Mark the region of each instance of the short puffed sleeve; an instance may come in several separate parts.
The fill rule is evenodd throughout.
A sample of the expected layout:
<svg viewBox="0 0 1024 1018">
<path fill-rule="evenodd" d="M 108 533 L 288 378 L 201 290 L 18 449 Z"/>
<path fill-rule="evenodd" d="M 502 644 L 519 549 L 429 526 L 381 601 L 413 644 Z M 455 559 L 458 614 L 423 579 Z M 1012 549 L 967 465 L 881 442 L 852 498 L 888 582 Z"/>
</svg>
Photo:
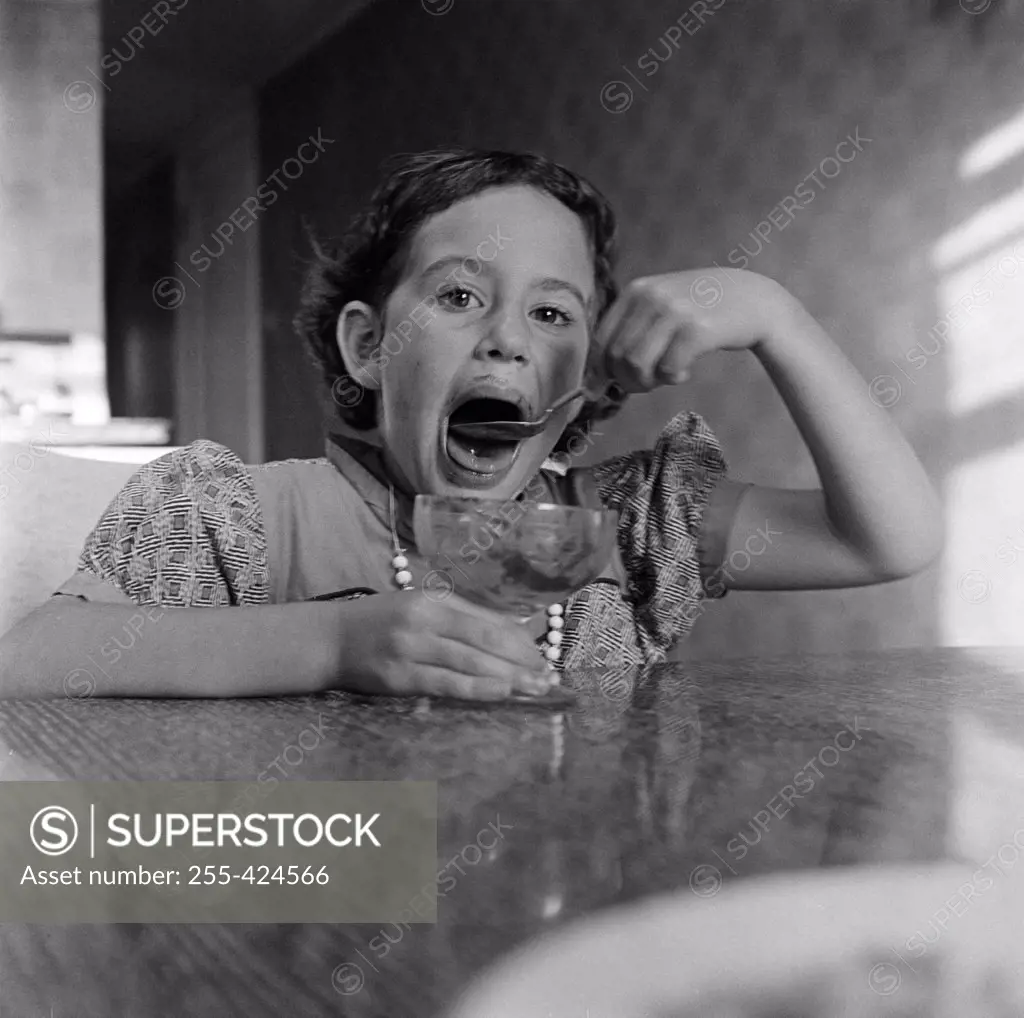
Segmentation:
<svg viewBox="0 0 1024 1018">
<path fill-rule="evenodd" d="M 629 580 L 627 593 L 637 623 L 644 630 L 645 644 L 649 641 L 662 653 L 694 625 L 702 600 L 724 596 L 719 570 L 732 520 L 746 486 L 727 480 L 727 467 L 720 445 L 702 416 L 686 411 L 673 418 L 661 432 L 653 448 L 617 456 L 589 468 L 588 472 L 603 505 L 619 511 L 618 547 Z"/>
<path fill-rule="evenodd" d="M 101 601 L 130 601 L 138 605 L 195 606 L 211 607 L 267 604 L 270 596 L 267 542 L 259 499 L 249 471 L 236 454 L 224 446 L 208 440 L 198 440 L 142 466 L 117 493 L 87 538 L 74 575 L 54 593 Z"/>
</svg>

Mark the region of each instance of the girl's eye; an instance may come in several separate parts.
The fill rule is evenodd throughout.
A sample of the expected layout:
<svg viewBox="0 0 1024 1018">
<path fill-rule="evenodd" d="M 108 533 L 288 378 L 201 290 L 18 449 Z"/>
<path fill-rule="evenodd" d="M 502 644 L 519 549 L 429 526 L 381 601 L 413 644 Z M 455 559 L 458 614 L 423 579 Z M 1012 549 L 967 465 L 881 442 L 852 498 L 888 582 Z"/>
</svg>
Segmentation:
<svg viewBox="0 0 1024 1018">
<path fill-rule="evenodd" d="M 477 301 L 476 306 L 483 306 L 476 295 L 462 287 L 452 287 L 438 293 L 438 301 L 444 306 L 457 310 L 468 310 L 471 306 L 470 301 Z"/>
<path fill-rule="evenodd" d="M 539 317 L 543 324 L 564 327 L 572 325 L 575 321 L 575 317 L 558 307 L 548 305 L 537 308 L 534 313 Z"/>
</svg>

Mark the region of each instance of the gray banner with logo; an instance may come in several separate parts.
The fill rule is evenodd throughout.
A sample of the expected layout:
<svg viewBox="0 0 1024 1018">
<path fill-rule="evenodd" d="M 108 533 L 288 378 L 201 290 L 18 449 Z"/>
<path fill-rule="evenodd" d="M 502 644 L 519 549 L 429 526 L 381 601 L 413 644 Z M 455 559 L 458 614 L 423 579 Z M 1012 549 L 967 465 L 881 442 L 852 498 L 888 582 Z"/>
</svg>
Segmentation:
<svg viewBox="0 0 1024 1018">
<path fill-rule="evenodd" d="M 283 782 L 263 798 L 252 796 L 252 782 L 61 782 L 0 782 L 0 922 L 66 923 L 389 922 L 408 915 L 410 899 L 435 880 L 437 864 L 437 788 L 434 782 Z M 435 901 L 413 921 L 436 922 Z"/>
</svg>

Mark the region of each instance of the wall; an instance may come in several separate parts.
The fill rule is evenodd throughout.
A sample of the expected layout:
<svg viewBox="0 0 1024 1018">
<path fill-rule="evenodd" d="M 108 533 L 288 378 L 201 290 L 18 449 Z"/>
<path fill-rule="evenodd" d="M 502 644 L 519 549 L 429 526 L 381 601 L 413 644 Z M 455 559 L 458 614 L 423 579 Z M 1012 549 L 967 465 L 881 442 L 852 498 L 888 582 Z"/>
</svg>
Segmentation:
<svg viewBox="0 0 1024 1018">
<path fill-rule="evenodd" d="M 963 321 L 915 368 L 907 358 L 986 268 L 978 264 L 958 276 L 936 254 L 952 230 L 1020 187 L 1020 152 L 991 171 L 964 180 L 961 161 L 972 143 L 1022 110 L 1022 18 L 1009 15 L 979 40 L 976 21 L 962 9 L 938 25 L 918 0 L 754 0 L 726 3 L 701 23 L 684 3 L 649 2 L 642 10 L 614 2 L 411 3 L 383 0 L 262 93 L 261 122 L 264 170 L 281 162 L 300 138 L 320 128 L 337 143 L 263 220 L 264 323 L 268 456 L 316 455 L 321 447 L 317 415 L 311 408 L 314 378 L 291 331 L 305 249 L 299 219 L 307 215 L 323 233 L 341 230 L 377 179 L 379 161 L 390 153 L 452 144 L 533 149 L 583 171 L 608 194 L 621 215 L 621 277 L 729 262 L 742 242 L 753 255 L 749 268 L 783 281 L 829 330 L 910 440 L 948 497 L 955 545 L 944 562 L 917 578 L 869 590 L 782 594 L 733 594 L 709 608 L 683 652 L 696 656 L 864 648 L 949 642 L 1012 642 L 1019 637 L 1009 618 L 1024 601 L 1024 565 L 993 580 L 990 559 L 1012 510 L 999 485 L 1024 492 L 1024 463 L 1013 447 L 1024 435 L 1022 401 L 1020 279 L 1007 279 L 984 315 Z M 598 451 L 603 455 L 649 444 L 666 418 L 684 406 L 706 415 L 724 445 L 734 475 L 768 485 L 816 487 L 814 467 L 774 387 L 750 355 L 721 354 L 703 360 L 689 385 L 635 401 Z M 992 375 L 994 348 L 972 358 L 972 342 L 981 327 L 1001 344 L 998 400 L 983 399 L 983 380 L 974 385 L 975 407 L 961 415 L 950 395 L 979 364 Z M 776 207 L 815 171 L 812 199 L 786 219 Z M 1005 456 L 973 486 L 963 472 L 985 451 Z M 823 163 L 845 137 L 859 134 L 861 147 L 852 161 Z M 989 233 L 1024 223 L 1004 210 Z M 990 244 L 973 255 L 991 259 L 999 250 Z"/>
<path fill-rule="evenodd" d="M 101 126 L 103 91 L 89 73 L 97 65 L 99 52 L 99 4 L 88 0 L 72 3 L 39 0 L 0 0 L 0 328 L 10 331 L 52 331 L 103 335 L 103 283 Z"/>
<path fill-rule="evenodd" d="M 107 250 L 106 269 L 107 349 L 108 387 L 112 416 L 175 418 L 174 389 L 168 382 L 174 376 L 173 316 L 153 299 L 153 285 L 174 261 L 174 162 L 168 159 L 127 189 L 108 194 L 105 217 Z"/>
<path fill-rule="evenodd" d="M 237 94 L 219 97 L 203 118 L 193 124 L 176 153 L 176 260 L 170 274 L 153 281 L 150 290 L 158 306 L 174 316 L 174 385 L 176 412 L 175 441 L 183 445 L 202 437 L 226 444 L 248 463 L 264 460 L 259 258 L 260 242 L 259 216 L 248 213 L 243 205 L 255 196 L 259 183 L 257 114 L 251 94 L 241 89 Z"/>
</svg>

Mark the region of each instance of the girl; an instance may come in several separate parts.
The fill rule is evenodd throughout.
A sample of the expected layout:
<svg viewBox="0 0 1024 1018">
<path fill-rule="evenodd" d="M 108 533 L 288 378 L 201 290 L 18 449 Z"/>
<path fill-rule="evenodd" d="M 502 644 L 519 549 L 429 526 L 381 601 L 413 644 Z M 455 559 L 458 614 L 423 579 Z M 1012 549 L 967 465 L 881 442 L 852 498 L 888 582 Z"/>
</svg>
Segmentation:
<svg viewBox="0 0 1024 1018">
<path fill-rule="evenodd" d="M 704 598 L 723 596 L 727 589 L 806 589 L 872 584 L 907 576 L 926 567 L 940 550 L 940 510 L 931 485 L 909 446 L 870 398 L 860 377 L 797 300 L 769 278 L 737 271 L 723 284 L 712 271 L 680 271 L 635 280 L 618 296 L 612 272 L 614 217 L 605 199 L 583 178 L 536 155 L 445 150 L 406 158 L 389 174 L 340 250 L 317 252 L 297 322 L 336 404 L 323 458 L 246 466 L 226 447 L 202 439 L 141 468 L 112 502 L 88 538 L 74 576 L 0 642 L 0 689 L 7 696 L 60 695 L 86 654 L 106 660 L 97 695 L 218 696 L 297 694 L 339 688 L 372 693 L 499 699 L 516 692 L 545 693 L 559 670 L 655 663 L 690 629 Z M 549 499 L 618 509 L 618 550 L 604 575 L 529 628 L 423 585 L 432 565 L 417 554 L 411 528 L 413 497 L 419 492 L 511 499 L 540 484 Z M 731 480 L 715 437 L 700 416 L 682 412 L 666 425 L 653 448 L 580 469 L 569 455 L 627 395 L 683 382 L 696 358 L 717 350 L 746 351 L 758 357 L 785 401 L 819 468 L 822 490 L 772 489 Z M 449 420 L 491 399 L 532 418 L 585 377 L 607 379 L 605 399 L 573 402 L 554 415 L 544 433 L 516 445 L 466 443 L 448 430 Z M 165 606 L 134 640 L 124 640 L 141 606 Z"/>
</svg>

